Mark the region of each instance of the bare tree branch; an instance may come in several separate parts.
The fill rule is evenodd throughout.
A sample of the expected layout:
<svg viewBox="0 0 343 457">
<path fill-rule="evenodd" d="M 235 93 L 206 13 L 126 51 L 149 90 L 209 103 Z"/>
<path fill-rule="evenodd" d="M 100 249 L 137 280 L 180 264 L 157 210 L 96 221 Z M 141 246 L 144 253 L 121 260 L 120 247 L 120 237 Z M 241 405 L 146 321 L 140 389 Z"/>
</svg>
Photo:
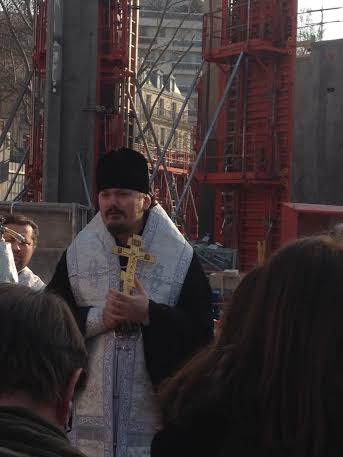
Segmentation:
<svg viewBox="0 0 343 457">
<path fill-rule="evenodd" d="M 26 8 L 26 13 L 29 18 L 30 18 L 30 21 L 33 25 L 33 9 L 32 0 L 24 0 L 24 4 Z"/>
<path fill-rule="evenodd" d="M 29 73 L 30 69 L 30 65 L 26 54 L 19 40 L 14 28 L 7 8 L 3 0 L 0 0 L 0 5 L 6 18 L 6 21 L 8 25 L 10 33 L 12 36 L 17 46 L 17 47 L 21 54 L 24 62 L 26 66 L 26 72 Z"/>
<path fill-rule="evenodd" d="M 21 18 L 31 32 L 33 31 L 32 24 L 30 24 L 23 14 L 19 7 L 18 6 L 15 0 L 11 0 Z"/>
<path fill-rule="evenodd" d="M 172 66 L 168 74 L 167 74 L 163 84 L 160 91 L 157 96 L 150 110 L 149 114 L 149 118 L 150 120 L 152 116 L 155 108 L 158 102 L 158 101 L 163 94 L 167 87 L 170 79 L 175 70 L 178 65 L 188 53 L 193 46 L 192 42 L 187 49 L 180 55 L 178 59 Z M 148 122 L 143 129 L 143 133 L 145 134 L 149 129 Z M 137 137 L 137 141 L 141 138 L 141 134 Z"/>
<path fill-rule="evenodd" d="M 322 24 L 313 24 L 312 12 L 308 9 L 302 9 L 298 17 L 298 25 L 297 42 L 298 40 L 297 54 L 299 56 L 308 54 L 310 51 L 311 43 L 318 41 L 322 41 L 324 34 L 325 30 Z"/>
<path fill-rule="evenodd" d="M 148 71 L 140 85 L 142 87 L 149 78 L 154 69 L 154 68 L 158 63 L 165 53 L 169 48 L 173 41 L 183 24 L 190 14 L 189 12 L 180 22 L 178 26 L 175 30 L 172 36 L 169 41 L 166 45 L 165 47 L 153 63 L 149 71 Z"/>
<path fill-rule="evenodd" d="M 166 0 L 162 13 L 160 17 L 158 26 L 157 26 L 155 34 L 152 40 L 144 57 L 140 68 L 138 71 L 137 76 L 139 77 L 142 73 L 144 70 L 144 65 L 146 61 L 150 54 L 152 48 L 156 41 L 162 27 L 163 21 L 169 7 L 169 1 L 171 0 Z"/>
<path fill-rule="evenodd" d="M 0 0 L 0 97 L 2 108 L 2 115 L 6 117 L 11 113 L 16 105 L 19 94 L 22 94 L 20 105 L 18 105 L 16 113 L 14 114 L 11 139 L 11 147 L 15 144 L 16 148 L 21 144 L 23 136 L 28 133 L 31 123 L 31 104 L 32 84 L 24 85 L 25 78 L 30 74 L 31 59 L 33 44 L 32 34 L 33 24 L 33 0 Z"/>
</svg>

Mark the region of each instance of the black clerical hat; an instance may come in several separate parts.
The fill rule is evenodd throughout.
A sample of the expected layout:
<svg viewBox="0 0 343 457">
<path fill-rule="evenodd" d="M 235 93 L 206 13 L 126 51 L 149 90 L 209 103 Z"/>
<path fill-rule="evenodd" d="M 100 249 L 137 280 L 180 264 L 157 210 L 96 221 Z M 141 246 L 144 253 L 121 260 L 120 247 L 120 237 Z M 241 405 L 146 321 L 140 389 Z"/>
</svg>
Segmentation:
<svg viewBox="0 0 343 457">
<path fill-rule="evenodd" d="M 96 173 L 96 183 L 98 192 L 107 188 L 121 188 L 135 190 L 144 193 L 149 193 L 149 174 L 147 161 L 142 154 L 132 149 L 125 148 L 121 148 L 100 156 L 97 166 Z"/>
</svg>

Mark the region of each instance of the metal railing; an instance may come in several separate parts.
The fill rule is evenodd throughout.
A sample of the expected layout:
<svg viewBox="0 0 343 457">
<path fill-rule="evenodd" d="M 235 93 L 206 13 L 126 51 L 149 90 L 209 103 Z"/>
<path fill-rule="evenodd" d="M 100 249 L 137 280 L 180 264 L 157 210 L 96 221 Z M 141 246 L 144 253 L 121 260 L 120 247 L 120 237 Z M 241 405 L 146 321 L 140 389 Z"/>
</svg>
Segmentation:
<svg viewBox="0 0 343 457">
<path fill-rule="evenodd" d="M 167 167 L 177 169 L 186 173 L 188 172 L 194 161 L 195 155 L 192 151 L 174 148 L 172 146 L 170 149 L 169 147 L 165 156 L 165 162 Z M 156 147 L 151 147 L 150 150 L 151 157 L 154 163 L 158 162 L 159 155 Z M 146 155 L 144 146 L 140 143 L 136 143 L 134 147 L 145 155 Z"/>
<path fill-rule="evenodd" d="M 165 122 L 173 122 L 176 118 L 178 113 L 177 109 L 176 111 L 157 108 L 156 108 L 151 116 L 152 120 L 159 123 L 164 121 Z M 190 131 L 191 133 L 191 126 L 188 119 L 188 115 L 187 114 L 183 116 L 182 117 L 178 125 L 179 128 L 182 128 Z M 139 113 L 139 119 L 143 125 L 146 122 L 145 117 L 143 113 Z"/>
<path fill-rule="evenodd" d="M 292 38 L 296 24 L 296 13 L 293 8 L 294 4 L 293 0 L 288 0 L 281 5 L 282 11 L 281 15 L 277 14 L 277 9 L 272 9 L 269 0 L 222 0 L 222 7 L 208 13 L 204 14 L 203 23 L 203 53 L 206 55 L 217 49 L 246 42 L 250 40 L 254 40 L 266 42 L 278 48 L 284 48 L 292 45 Z"/>
</svg>

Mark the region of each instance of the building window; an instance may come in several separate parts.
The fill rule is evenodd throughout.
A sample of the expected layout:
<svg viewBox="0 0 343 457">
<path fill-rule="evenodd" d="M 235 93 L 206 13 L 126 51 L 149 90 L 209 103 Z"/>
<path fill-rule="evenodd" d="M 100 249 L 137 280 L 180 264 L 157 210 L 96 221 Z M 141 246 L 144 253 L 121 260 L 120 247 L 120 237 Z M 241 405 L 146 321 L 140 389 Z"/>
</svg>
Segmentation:
<svg viewBox="0 0 343 457">
<path fill-rule="evenodd" d="M 146 97 L 146 106 L 148 109 L 149 110 L 151 109 L 152 103 L 152 98 L 150 94 L 147 94 Z"/>
<path fill-rule="evenodd" d="M 0 183 L 2 183 L 8 181 L 9 173 L 9 162 L 7 161 L 1 161 L 0 164 Z"/>
<path fill-rule="evenodd" d="M 159 100 L 159 116 L 163 116 L 162 117 L 165 115 L 164 100 L 165 99 L 161 98 Z"/>
<path fill-rule="evenodd" d="M 165 128 L 161 128 L 160 133 L 160 145 L 163 146 L 164 146 L 165 142 Z"/>
<path fill-rule="evenodd" d="M 159 73 L 157 73 L 156 76 L 156 87 L 157 89 L 161 89 L 162 85 L 162 75 Z"/>
<path fill-rule="evenodd" d="M 170 80 L 170 90 L 171 92 L 175 92 L 176 88 L 175 80 L 176 79 L 172 78 Z"/>
<path fill-rule="evenodd" d="M 176 116 L 177 108 L 176 102 L 172 102 L 172 116 L 173 120 L 174 120 Z"/>
<path fill-rule="evenodd" d="M 149 36 L 148 31 L 148 27 L 144 26 L 140 26 L 140 35 L 143 37 L 147 37 Z"/>
<path fill-rule="evenodd" d="M 161 28 L 159 32 L 159 36 L 162 38 L 165 38 L 166 36 L 166 28 L 162 27 L 164 28 Z"/>
<path fill-rule="evenodd" d="M 173 148 L 176 149 L 178 148 L 178 133 L 176 130 L 173 138 Z"/>
<path fill-rule="evenodd" d="M 153 141 L 152 134 L 150 128 L 147 130 L 147 141 L 148 143 L 152 143 Z"/>
<path fill-rule="evenodd" d="M 188 150 L 189 148 L 189 141 L 187 133 L 185 133 L 183 139 L 183 148 L 184 150 Z"/>
</svg>

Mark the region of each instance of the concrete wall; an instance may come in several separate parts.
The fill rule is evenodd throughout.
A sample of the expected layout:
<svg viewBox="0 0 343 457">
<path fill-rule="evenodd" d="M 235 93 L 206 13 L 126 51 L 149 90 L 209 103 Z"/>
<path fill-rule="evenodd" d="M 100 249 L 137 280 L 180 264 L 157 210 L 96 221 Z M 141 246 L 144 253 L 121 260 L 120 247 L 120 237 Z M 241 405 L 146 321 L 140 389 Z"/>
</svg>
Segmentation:
<svg viewBox="0 0 343 457">
<path fill-rule="evenodd" d="M 98 9 L 98 0 L 50 0 L 49 5 L 48 18 L 49 16 L 47 47 L 50 51 L 47 55 L 47 70 L 45 100 L 45 130 L 43 200 L 49 202 L 75 202 L 87 204 L 86 194 L 82 178 L 78 154 L 81 159 L 88 189 L 91 191 L 93 180 L 93 158 L 95 138 L 97 45 Z"/>
<path fill-rule="evenodd" d="M 295 147 L 293 165 L 293 189 L 292 201 L 298 202 L 343 205 L 343 56 L 343 40 L 334 40 L 314 44 L 311 55 L 298 58 L 297 63 L 295 111 Z"/>
</svg>

